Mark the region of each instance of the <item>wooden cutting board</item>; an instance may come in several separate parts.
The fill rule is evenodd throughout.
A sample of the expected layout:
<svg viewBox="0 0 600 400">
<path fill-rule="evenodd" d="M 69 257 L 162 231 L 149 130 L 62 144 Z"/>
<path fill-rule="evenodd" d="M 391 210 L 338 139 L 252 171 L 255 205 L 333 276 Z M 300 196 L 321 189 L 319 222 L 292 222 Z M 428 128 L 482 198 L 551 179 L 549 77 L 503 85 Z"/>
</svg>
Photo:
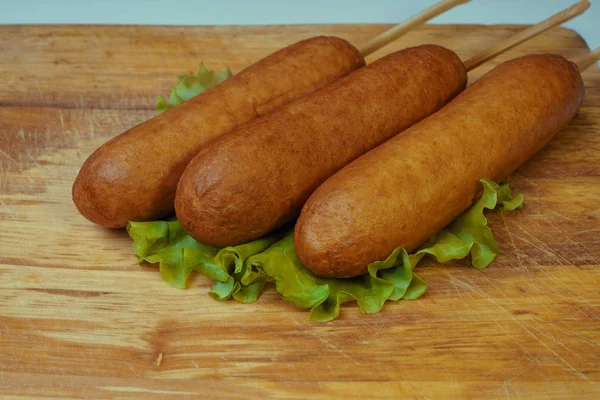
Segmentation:
<svg viewBox="0 0 600 400">
<path fill-rule="evenodd" d="M 255 304 L 219 303 L 206 295 L 211 282 L 196 275 L 187 291 L 173 289 L 162 281 L 155 267 L 137 265 L 127 233 L 95 227 L 78 214 L 70 198 L 71 185 L 81 164 L 96 147 L 120 132 L 153 116 L 156 95 L 167 94 L 179 73 L 193 72 L 200 61 L 213 68 L 230 67 L 234 72 L 285 45 L 317 34 L 338 35 L 358 45 L 388 27 L 380 25 L 322 25 L 314 26 L 226 27 L 0 26 L 0 332 L 0 396 L 98 398 L 274 398 L 300 399 L 359 398 L 600 398 L 600 73 L 595 66 L 583 74 L 588 96 L 576 119 L 538 155 L 513 175 L 513 187 L 526 195 L 526 207 L 514 213 L 491 213 L 488 218 L 503 252 L 490 267 L 479 272 L 463 261 L 441 265 L 429 260 L 417 269 L 430 288 L 419 301 L 388 303 L 380 314 L 363 315 L 352 305 L 343 307 L 340 319 L 324 324 L 310 322 L 308 313 L 282 301 L 271 287 Z M 433 42 L 453 49 L 464 59 L 523 28 L 516 26 L 446 26 L 424 26 L 372 56 L 370 60 L 407 46 Z M 500 61 L 534 52 L 555 52 L 572 59 L 588 52 L 585 42 L 571 30 L 554 29 L 469 74 L 472 82 Z"/>
</svg>

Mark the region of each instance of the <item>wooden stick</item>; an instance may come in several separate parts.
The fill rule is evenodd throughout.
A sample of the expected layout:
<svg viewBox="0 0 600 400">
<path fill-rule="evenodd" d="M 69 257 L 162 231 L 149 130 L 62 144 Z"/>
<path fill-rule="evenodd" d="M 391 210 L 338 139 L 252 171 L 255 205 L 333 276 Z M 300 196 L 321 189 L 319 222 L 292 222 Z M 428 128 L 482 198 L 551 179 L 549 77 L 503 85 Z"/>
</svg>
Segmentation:
<svg viewBox="0 0 600 400">
<path fill-rule="evenodd" d="M 525 41 L 567 21 L 585 12 L 590 6 L 589 0 L 583 0 L 572 6 L 535 25 L 531 26 L 511 37 L 487 49 L 471 58 L 464 63 L 467 71 L 474 69 L 483 63 L 512 48 Z"/>
<path fill-rule="evenodd" d="M 365 57 L 400 37 L 416 27 L 441 14 L 450 9 L 468 2 L 472 0 L 442 0 L 418 14 L 414 16 L 402 23 L 395 26 L 371 39 L 361 46 L 359 48 L 360 54 Z"/>
<path fill-rule="evenodd" d="M 600 60 L 600 46 L 585 56 L 582 57 L 575 61 L 574 62 L 578 67 L 581 72 L 593 65 L 599 60 Z"/>
</svg>

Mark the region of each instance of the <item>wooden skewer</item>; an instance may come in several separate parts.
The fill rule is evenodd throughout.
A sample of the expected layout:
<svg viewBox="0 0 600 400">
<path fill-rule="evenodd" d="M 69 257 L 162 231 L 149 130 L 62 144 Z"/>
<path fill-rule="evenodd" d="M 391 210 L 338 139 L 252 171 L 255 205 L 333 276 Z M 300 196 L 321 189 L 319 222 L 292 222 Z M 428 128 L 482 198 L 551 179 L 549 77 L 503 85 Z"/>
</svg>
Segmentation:
<svg viewBox="0 0 600 400">
<path fill-rule="evenodd" d="M 407 33 L 407 32 L 450 9 L 468 2 L 472 0 L 442 0 L 418 14 L 414 16 L 402 23 L 395 26 L 371 39 L 361 46 L 359 48 L 360 54 L 365 57 L 395 40 Z"/>
<path fill-rule="evenodd" d="M 598 47 L 587 55 L 580 58 L 573 62 L 578 66 L 578 68 L 581 72 L 593 65 L 599 60 L 600 60 L 600 47 Z"/>
<path fill-rule="evenodd" d="M 529 39 L 565 22 L 585 12 L 590 6 L 589 0 L 584 0 L 562 11 L 539 23 L 530 27 L 478 54 L 468 60 L 464 64 L 468 72 L 487 61 Z"/>
</svg>

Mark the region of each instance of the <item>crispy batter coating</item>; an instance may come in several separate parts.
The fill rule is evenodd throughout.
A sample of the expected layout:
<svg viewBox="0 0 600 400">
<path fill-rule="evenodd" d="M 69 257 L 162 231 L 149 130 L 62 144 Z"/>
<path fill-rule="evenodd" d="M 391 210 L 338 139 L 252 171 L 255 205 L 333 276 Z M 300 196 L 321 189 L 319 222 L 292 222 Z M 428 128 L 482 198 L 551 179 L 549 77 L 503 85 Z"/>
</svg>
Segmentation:
<svg viewBox="0 0 600 400">
<path fill-rule="evenodd" d="M 196 153 L 211 140 L 262 115 L 266 114 L 299 97 L 339 78 L 364 65 L 364 61 L 357 49 L 343 39 L 332 37 L 315 37 L 289 46 L 257 62 L 226 81 L 178 106 L 115 137 L 96 150 L 84 163 L 74 183 L 72 194 L 75 204 L 83 216 L 95 223 L 112 228 L 124 227 L 129 220 L 142 221 L 160 218 L 172 212 L 176 186 L 185 167 Z"/>
<path fill-rule="evenodd" d="M 443 109 L 351 163 L 324 183 L 308 200 L 295 227 L 295 244 L 300 261 L 319 276 L 350 277 L 366 273 L 368 263 L 384 259 L 399 245 L 411 252 L 467 209 L 480 193 L 480 178 L 501 181 L 538 151 L 574 117 L 584 98 L 584 85 L 576 66 L 560 56 L 550 55 L 530 55 L 501 64 L 467 89 Z"/>
<path fill-rule="evenodd" d="M 186 169 L 179 184 L 175 202 L 176 214 L 184 229 L 200 242 L 220 247 L 248 242 L 261 236 L 297 217 L 303 204 L 317 187 L 346 164 L 437 110 L 464 89 L 467 80 L 464 66 L 456 54 L 440 46 L 424 45 L 391 54 L 323 88 L 295 101 L 224 136 L 205 147 L 192 161 Z"/>
</svg>

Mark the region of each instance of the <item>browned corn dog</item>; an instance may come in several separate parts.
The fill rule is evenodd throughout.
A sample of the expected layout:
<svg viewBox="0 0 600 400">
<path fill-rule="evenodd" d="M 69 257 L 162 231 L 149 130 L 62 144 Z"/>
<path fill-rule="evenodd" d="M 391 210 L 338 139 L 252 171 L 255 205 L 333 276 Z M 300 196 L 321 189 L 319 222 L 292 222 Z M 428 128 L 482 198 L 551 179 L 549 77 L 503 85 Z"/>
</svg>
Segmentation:
<svg viewBox="0 0 600 400">
<path fill-rule="evenodd" d="M 124 227 L 129 220 L 149 220 L 159 218 L 172 212 L 176 186 L 186 165 L 205 143 L 255 118 L 265 114 L 364 65 L 364 61 L 357 49 L 343 39 L 332 37 L 315 37 L 289 46 L 257 62 L 223 83 L 164 113 L 131 129 L 107 142 L 89 157 L 79 172 L 72 191 L 73 199 L 81 214 L 91 221 L 110 228 Z"/>
<path fill-rule="evenodd" d="M 319 276 L 350 277 L 366 273 L 368 263 L 386 258 L 396 246 L 412 251 L 469 207 L 480 193 L 480 179 L 502 180 L 539 150 L 572 119 L 583 101 L 584 86 L 576 65 L 557 55 L 530 55 L 501 64 L 467 89 L 443 109 L 351 163 L 329 179 L 316 190 L 305 205 L 295 228 L 295 244 L 300 261 Z"/>
<path fill-rule="evenodd" d="M 200 242 L 219 247 L 244 243 L 259 237 L 295 218 L 309 195 L 326 179 L 349 162 L 442 107 L 466 86 L 466 73 L 464 65 L 455 53 L 439 46 L 425 45 L 396 52 L 369 65 L 264 117 L 258 119 L 226 135 L 204 147 L 187 167 L 180 181 L 175 201 L 176 214 L 184 229 Z"/>
</svg>

